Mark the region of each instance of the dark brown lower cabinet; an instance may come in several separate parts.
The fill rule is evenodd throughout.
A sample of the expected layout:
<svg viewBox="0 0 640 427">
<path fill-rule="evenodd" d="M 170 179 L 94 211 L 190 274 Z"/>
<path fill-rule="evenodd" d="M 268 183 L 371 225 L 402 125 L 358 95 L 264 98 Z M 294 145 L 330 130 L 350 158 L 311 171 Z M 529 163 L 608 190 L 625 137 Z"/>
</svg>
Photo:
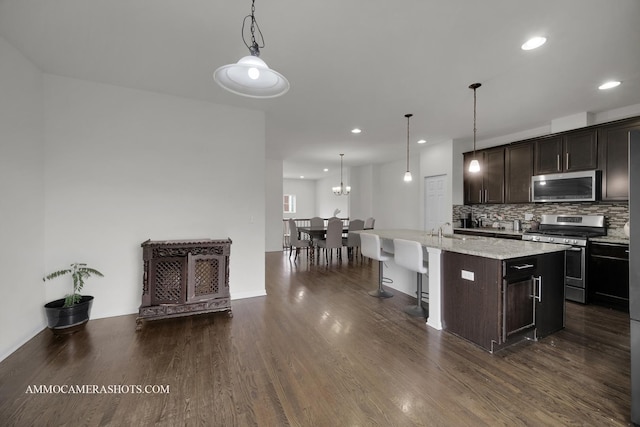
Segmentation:
<svg viewBox="0 0 640 427">
<path fill-rule="evenodd" d="M 629 311 L 629 244 L 623 244 L 592 242 L 589 249 L 589 267 L 588 278 L 589 302 L 617 309 L 623 311 Z"/>
<path fill-rule="evenodd" d="M 468 340 L 491 352 L 525 338 L 537 339 L 564 328 L 564 252 L 557 252 L 530 257 L 505 260 L 499 260 L 452 252 L 444 252 L 442 259 L 442 272 L 443 282 L 442 297 L 444 329 Z"/>
</svg>

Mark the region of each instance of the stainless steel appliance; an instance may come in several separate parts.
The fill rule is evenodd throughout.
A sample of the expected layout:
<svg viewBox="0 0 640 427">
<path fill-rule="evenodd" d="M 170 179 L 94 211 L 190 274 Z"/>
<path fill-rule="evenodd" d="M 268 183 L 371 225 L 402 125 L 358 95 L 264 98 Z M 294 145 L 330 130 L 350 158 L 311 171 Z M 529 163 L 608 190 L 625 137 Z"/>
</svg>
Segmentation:
<svg viewBox="0 0 640 427">
<path fill-rule="evenodd" d="M 537 230 L 529 230 L 523 234 L 522 240 L 546 243 L 570 245 L 571 247 L 565 253 L 565 299 L 582 303 L 587 303 L 587 288 L 586 267 L 588 243 L 588 237 L 607 235 L 604 223 L 604 216 L 598 215 L 589 216 L 581 215 L 542 215 L 540 223 Z"/>
<path fill-rule="evenodd" d="M 573 172 L 560 174 L 537 175 L 532 177 L 532 200 L 535 202 L 559 202 L 596 201 L 599 197 L 599 171 L 592 170 L 590 171 Z"/>
<path fill-rule="evenodd" d="M 629 208 L 631 225 L 630 230 L 629 277 L 630 282 L 629 291 L 630 335 L 631 367 L 631 420 L 635 425 L 640 425 L 640 263 L 637 255 L 640 251 L 640 135 L 640 131 L 631 131 L 629 135 Z"/>
</svg>

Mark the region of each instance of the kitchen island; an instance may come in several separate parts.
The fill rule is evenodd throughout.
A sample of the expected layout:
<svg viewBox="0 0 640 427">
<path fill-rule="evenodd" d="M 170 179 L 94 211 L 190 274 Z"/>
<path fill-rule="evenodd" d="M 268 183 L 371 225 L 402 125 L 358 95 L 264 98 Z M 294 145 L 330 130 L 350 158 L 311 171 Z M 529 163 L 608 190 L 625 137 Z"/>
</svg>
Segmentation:
<svg viewBox="0 0 640 427">
<path fill-rule="evenodd" d="M 428 277 L 429 307 L 427 325 L 436 329 L 445 329 L 492 351 L 522 336 L 532 337 L 543 336 L 562 327 L 564 320 L 564 252 L 570 246 L 471 236 L 451 235 L 440 237 L 418 230 L 381 230 L 362 231 L 379 235 L 386 251 L 393 253 L 393 238 L 417 241 L 423 246 L 429 270 Z M 411 295 L 415 295 L 415 275 L 390 262 L 385 271 L 385 275 L 391 282 L 389 286 Z"/>
</svg>

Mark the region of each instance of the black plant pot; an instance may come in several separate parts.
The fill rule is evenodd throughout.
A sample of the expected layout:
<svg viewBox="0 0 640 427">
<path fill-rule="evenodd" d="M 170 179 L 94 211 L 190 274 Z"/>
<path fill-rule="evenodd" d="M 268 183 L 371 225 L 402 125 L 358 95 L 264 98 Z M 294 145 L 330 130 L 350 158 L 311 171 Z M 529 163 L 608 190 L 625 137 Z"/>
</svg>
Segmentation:
<svg viewBox="0 0 640 427">
<path fill-rule="evenodd" d="M 94 296 L 82 296 L 80 302 L 70 307 L 64 307 L 65 298 L 47 303 L 44 307 L 46 311 L 48 326 L 54 334 L 71 334 L 83 328 L 88 321 Z"/>
</svg>

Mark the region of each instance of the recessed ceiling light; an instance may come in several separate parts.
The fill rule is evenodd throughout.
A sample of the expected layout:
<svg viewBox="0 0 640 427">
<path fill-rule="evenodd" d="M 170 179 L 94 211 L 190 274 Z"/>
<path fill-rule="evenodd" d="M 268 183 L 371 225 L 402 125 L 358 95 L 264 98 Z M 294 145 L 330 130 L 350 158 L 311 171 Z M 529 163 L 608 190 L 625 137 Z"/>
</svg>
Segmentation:
<svg viewBox="0 0 640 427">
<path fill-rule="evenodd" d="M 302 175 L 299 177 L 302 179 L 304 179 L 304 176 Z"/>
<path fill-rule="evenodd" d="M 622 83 L 619 81 L 608 81 L 597 87 L 601 90 L 604 90 L 614 88 L 620 85 Z"/>
<path fill-rule="evenodd" d="M 328 168 L 324 168 L 323 170 L 324 172 L 328 172 L 330 170 Z"/>
<path fill-rule="evenodd" d="M 521 47 L 522 50 L 530 50 L 535 49 L 541 46 L 546 42 L 546 37 L 536 36 L 526 41 Z"/>
<path fill-rule="evenodd" d="M 421 139 L 416 142 L 419 144 L 423 144 L 427 142 L 425 139 Z"/>
<path fill-rule="evenodd" d="M 357 134 L 361 133 L 362 131 L 362 130 L 358 128 L 355 128 L 351 130 L 352 133 Z"/>
</svg>

